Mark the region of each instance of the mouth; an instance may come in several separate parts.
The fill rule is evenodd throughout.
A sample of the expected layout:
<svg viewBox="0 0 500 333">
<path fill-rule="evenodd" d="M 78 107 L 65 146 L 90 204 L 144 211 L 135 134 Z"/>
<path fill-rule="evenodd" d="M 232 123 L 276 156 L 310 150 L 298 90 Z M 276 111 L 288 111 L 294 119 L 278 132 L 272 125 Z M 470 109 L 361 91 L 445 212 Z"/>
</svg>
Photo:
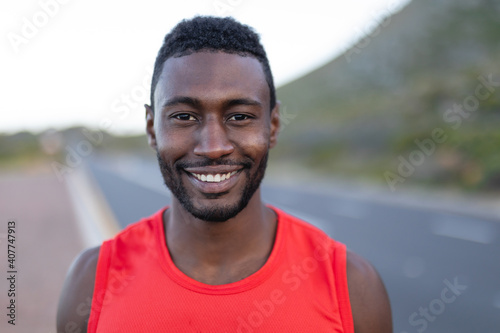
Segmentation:
<svg viewBox="0 0 500 333">
<path fill-rule="evenodd" d="M 199 180 L 203 182 L 211 183 L 211 182 L 215 183 L 219 183 L 223 181 L 228 180 L 238 172 L 239 171 L 232 171 L 234 172 L 230 172 L 221 174 L 220 173 L 214 174 L 210 174 L 190 173 L 190 174 L 195 177 Z"/>
<path fill-rule="evenodd" d="M 209 194 L 227 192 L 237 183 L 243 168 L 240 167 L 236 168 L 233 165 L 230 169 L 217 167 L 196 170 L 184 169 L 190 181 L 200 192 Z"/>
</svg>

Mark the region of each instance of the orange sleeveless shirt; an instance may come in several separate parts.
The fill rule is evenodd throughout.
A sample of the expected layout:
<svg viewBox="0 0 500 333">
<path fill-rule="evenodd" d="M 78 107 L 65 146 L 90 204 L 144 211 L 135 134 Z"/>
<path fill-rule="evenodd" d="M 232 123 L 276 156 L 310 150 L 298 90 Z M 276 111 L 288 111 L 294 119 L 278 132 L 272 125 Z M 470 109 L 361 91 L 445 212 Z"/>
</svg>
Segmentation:
<svg viewBox="0 0 500 333">
<path fill-rule="evenodd" d="M 344 245 L 331 239 L 319 229 L 274 207 L 269 206 L 277 213 L 278 219 L 275 242 L 270 256 L 262 268 L 248 277 L 233 283 L 222 285 L 210 285 L 199 282 L 185 275 L 174 264 L 167 249 L 162 217 L 164 209 L 147 218 L 127 227 L 112 239 L 104 242 L 101 247 L 98 262 L 91 310 L 88 326 L 88 333 L 169 332 L 237 332 L 243 333 L 262 332 L 335 332 L 354 333 L 346 273 L 346 249 Z"/>
</svg>

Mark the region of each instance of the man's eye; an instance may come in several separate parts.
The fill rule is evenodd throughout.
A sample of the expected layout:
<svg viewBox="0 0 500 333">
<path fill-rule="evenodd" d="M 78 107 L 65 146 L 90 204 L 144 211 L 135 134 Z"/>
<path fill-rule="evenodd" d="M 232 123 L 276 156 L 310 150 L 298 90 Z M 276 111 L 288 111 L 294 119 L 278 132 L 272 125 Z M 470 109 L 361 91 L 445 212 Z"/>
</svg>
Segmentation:
<svg viewBox="0 0 500 333">
<path fill-rule="evenodd" d="M 189 114 L 178 114 L 173 117 L 176 119 L 186 121 L 195 121 L 196 119 L 196 118 Z"/>
<path fill-rule="evenodd" d="M 240 121 L 245 120 L 250 118 L 249 116 L 242 114 L 237 114 L 232 116 L 227 120 L 233 120 Z"/>
</svg>

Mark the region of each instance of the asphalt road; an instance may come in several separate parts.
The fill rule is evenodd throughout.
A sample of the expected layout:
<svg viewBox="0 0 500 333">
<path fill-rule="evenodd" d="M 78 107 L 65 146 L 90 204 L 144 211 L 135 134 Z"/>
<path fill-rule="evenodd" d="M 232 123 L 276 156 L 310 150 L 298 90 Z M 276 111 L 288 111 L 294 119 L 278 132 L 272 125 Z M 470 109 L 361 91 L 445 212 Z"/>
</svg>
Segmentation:
<svg viewBox="0 0 500 333">
<path fill-rule="evenodd" d="M 80 236 L 75 217 L 65 184 L 59 180 L 51 170 L 33 168 L 28 170 L 24 168 L 20 171 L 12 172 L 1 171 L 0 176 L 0 267 L 2 271 L 0 282 L 0 305 L 1 311 L 0 332 L 22 333 L 29 332 L 55 333 L 55 323 L 58 301 L 67 270 L 74 258 L 84 247 Z M 8 313 L 16 316 L 12 326 L 8 321 L 15 318 L 7 316 Z M 13 301 L 15 306 L 12 313 L 7 307 L 11 305 Z M 8 229 L 8 224 L 13 227 Z"/>
<path fill-rule="evenodd" d="M 500 221 L 436 210 L 418 208 L 347 196 L 302 187 L 271 185 L 264 181 L 262 192 L 264 200 L 321 228 L 332 237 L 344 243 L 352 250 L 368 259 L 377 268 L 387 287 L 393 311 L 394 332 L 482 332 L 500 333 Z M 170 195 L 164 188 L 156 165 L 140 160 L 124 162 L 95 160 L 90 165 L 90 169 L 122 227 L 154 212 L 170 202 Z"/>
</svg>

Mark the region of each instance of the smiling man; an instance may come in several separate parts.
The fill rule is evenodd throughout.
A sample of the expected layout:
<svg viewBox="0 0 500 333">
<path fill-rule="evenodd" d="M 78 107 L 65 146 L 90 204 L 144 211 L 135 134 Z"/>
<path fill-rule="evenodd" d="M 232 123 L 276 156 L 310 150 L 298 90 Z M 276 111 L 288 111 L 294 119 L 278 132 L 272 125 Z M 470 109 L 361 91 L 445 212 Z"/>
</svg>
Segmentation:
<svg viewBox="0 0 500 333">
<path fill-rule="evenodd" d="M 318 229 L 276 208 L 262 203 L 260 189 L 270 149 L 276 144 L 279 130 L 279 104 L 276 100 L 273 80 L 267 57 L 258 37 L 252 29 L 229 18 L 197 17 L 178 24 L 166 37 L 157 57 L 152 82 L 151 105 L 146 107 L 147 132 L 150 145 L 156 152 L 164 182 L 173 194 L 172 205 L 128 227 L 112 239 L 82 253 L 71 267 L 62 294 L 57 317 L 58 332 L 372 332 L 392 332 L 389 302 L 383 283 L 372 266 Z"/>
</svg>

